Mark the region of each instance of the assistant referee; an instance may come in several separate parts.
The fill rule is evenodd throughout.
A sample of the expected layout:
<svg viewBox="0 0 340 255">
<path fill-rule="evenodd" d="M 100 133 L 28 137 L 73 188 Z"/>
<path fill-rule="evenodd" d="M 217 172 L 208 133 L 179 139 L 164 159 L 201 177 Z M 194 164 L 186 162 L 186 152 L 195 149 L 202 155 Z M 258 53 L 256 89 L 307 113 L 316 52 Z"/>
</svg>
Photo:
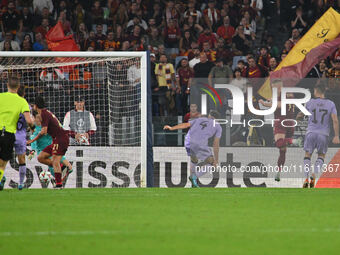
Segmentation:
<svg viewBox="0 0 340 255">
<path fill-rule="evenodd" d="M 12 158 L 12 154 L 15 140 L 15 136 L 17 125 L 18 120 L 21 113 L 23 114 L 27 123 L 30 127 L 34 127 L 33 121 L 30 115 L 30 109 L 28 104 L 26 100 L 18 95 L 17 92 L 20 86 L 19 78 L 15 77 L 10 77 L 7 86 L 9 92 L 0 93 L 0 185 L 3 189 L 5 178 L 3 178 L 4 174 L 4 171 L 8 161 Z"/>
</svg>

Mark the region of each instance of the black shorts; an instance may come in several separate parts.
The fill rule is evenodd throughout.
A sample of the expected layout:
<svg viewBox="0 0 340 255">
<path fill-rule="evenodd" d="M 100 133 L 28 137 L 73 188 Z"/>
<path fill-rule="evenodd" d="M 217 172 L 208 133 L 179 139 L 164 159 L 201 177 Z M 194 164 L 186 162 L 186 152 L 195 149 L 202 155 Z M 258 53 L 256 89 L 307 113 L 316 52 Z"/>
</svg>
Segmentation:
<svg viewBox="0 0 340 255">
<path fill-rule="evenodd" d="M 15 134 L 7 132 L 2 133 L 4 132 L 1 129 L 0 132 L 0 159 L 5 160 L 3 161 L 8 161 L 12 158 L 13 154 L 13 149 L 15 141 Z"/>
</svg>

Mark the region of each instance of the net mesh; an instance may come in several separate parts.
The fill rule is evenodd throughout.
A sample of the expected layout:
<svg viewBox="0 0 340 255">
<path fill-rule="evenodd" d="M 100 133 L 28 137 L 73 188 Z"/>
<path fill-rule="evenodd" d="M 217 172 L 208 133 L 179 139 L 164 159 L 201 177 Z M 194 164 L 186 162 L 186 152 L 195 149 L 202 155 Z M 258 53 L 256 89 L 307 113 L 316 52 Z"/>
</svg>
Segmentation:
<svg viewBox="0 0 340 255">
<path fill-rule="evenodd" d="M 33 103 L 36 96 L 43 96 L 46 102 L 47 107 L 64 125 L 64 129 L 75 129 L 80 132 L 84 131 L 95 130 L 88 140 L 78 140 L 70 138 L 70 145 L 67 155 L 75 170 L 71 176 L 66 186 L 73 187 L 101 187 L 140 186 L 140 170 L 141 118 L 141 57 L 136 57 L 0 57 L 1 93 L 7 90 L 6 85 L 9 77 L 16 76 L 20 77 L 21 84 L 25 86 L 25 98 L 29 103 Z M 40 187 L 35 169 L 40 164 L 34 159 L 28 163 L 33 179 L 26 184 Z M 82 114 L 74 114 L 76 102 L 84 100 L 85 110 Z M 14 182 L 18 179 L 17 173 L 8 171 L 7 175 L 13 174 L 12 178 Z M 12 167 L 15 171 L 15 161 L 12 161 Z M 69 114 L 69 122 L 65 119 Z"/>
</svg>

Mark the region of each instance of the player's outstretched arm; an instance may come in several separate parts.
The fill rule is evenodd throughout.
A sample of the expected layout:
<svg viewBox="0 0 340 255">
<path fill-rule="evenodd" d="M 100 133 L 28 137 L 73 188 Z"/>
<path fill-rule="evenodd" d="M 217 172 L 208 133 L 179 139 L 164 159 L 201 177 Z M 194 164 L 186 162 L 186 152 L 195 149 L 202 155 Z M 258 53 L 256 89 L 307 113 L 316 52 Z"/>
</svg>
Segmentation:
<svg viewBox="0 0 340 255">
<path fill-rule="evenodd" d="M 332 140 L 333 144 L 338 144 L 340 143 L 339 136 L 339 125 L 338 118 L 336 114 L 332 114 L 331 116 L 333 121 L 334 135 L 333 142 Z"/>
<path fill-rule="evenodd" d="M 27 141 L 27 145 L 28 145 L 36 141 L 42 137 L 43 135 L 47 134 L 47 127 L 42 127 L 41 131 L 40 132 L 34 139 Z"/>
<path fill-rule="evenodd" d="M 31 129 L 33 130 L 35 126 L 34 123 L 34 122 L 30 114 L 30 112 L 24 112 L 23 114 L 26 121 L 26 122 Z"/>
<path fill-rule="evenodd" d="M 175 131 L 173 130 L 185 129 L 190 128 L 190 123 L 181 123 L 172 127 L 168 125 L 165 125 L 163 129 L 166 130 Z"/>
</svg>

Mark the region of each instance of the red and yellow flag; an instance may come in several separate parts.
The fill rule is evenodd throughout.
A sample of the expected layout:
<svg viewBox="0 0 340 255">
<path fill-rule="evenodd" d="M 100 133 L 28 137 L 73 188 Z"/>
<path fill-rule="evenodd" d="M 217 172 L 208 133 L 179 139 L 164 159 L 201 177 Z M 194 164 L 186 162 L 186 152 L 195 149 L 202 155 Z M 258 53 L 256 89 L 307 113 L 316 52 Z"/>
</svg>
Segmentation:
<svg viewBox="0 0 340 255">
<path fill-rule="evenodd" d="M 307 75 L 311 68 L 321 60 L 332 54 L 334 50 L 340 46 L 340 14 L 332 8 L 329 8 L 324 14 L 311 28 L 298 42 L 270 76 L 271 79 L 274 78 L 302 79 Z M 272 92 L 269 80 L 269 78 L 261 87 L 258 92 L 263 98 L 270 99 L 272 96 Z"/>
<path fill-rule="evenodd" d="M 58 22 L 54 27 L 50 29 L 46 35 L 46 38 L 48 45 L 49 50 L 54 51 L 79 51 L 79 48 L 75 42 L 72 35 L 66 36 L 65 36 L 61 22 Z"/>
</svg>

